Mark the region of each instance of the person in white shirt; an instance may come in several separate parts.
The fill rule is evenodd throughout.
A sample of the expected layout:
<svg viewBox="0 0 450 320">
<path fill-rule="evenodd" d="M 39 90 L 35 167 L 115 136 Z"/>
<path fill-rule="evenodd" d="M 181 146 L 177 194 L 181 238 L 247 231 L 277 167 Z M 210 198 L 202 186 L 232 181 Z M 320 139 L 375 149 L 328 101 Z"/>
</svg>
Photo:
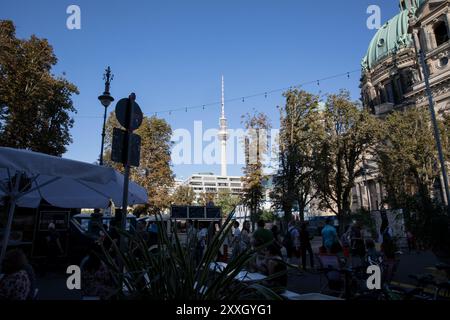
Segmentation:
<svg viewBox="0 0 450 320">
<path fill-rule="evenodd" d="M 241 252 L 241 231 L 239 227 L 240 225 L 238 221 L 235 221 L 233 224 L 234 229 L 232 235 L 232 240 L 231 244 L 232 250 L 232 254 L 231 259 L 233 259 L 238 256 Z"/>
</svg>

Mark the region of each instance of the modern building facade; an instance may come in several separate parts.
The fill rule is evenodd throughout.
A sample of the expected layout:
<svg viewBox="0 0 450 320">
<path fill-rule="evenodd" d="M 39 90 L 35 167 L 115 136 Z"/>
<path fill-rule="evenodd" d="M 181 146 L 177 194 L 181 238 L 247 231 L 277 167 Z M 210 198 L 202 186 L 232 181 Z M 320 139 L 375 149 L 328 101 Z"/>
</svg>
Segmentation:
<svg viewBox="0 0 450 320">
<path fill-rule="evenodd" d="M 418 56 L 422 50 L 430 73 L 429 79 L 435 105 L 435 110 L 438 117 L 450 110 L 450 66 L 448 62 L 450 55 L 450 0 L 400 0 L 400 13 L 386 22 L 376 34 L 370 43 L 367 53 L 362 62 L 361 92 L 363 105 L 379 118 L 384 118 L 391 112 L 395 110 L 403 111 L 409 108 L 421 107 L 428 108 L 428 98 L 426 94 L 422 67 Z M 377 165 L 367 158 L 352 195 L 353 210 L 362 209 L 378 210 L 383 197 L 383 189 L 377 180 Z"/>
<path fill-rule="evenodd" d="M 238 195 L 242 194 L 243 184 L 240 176 L 219 176 L 212 173 L 200 173 L 190 176 L 184 183 L 184 184 L 191 187 L 198 196 L 203 193 L 218 193 L 222 191 L 228 191 L 234 195 Z"/>
</svg>

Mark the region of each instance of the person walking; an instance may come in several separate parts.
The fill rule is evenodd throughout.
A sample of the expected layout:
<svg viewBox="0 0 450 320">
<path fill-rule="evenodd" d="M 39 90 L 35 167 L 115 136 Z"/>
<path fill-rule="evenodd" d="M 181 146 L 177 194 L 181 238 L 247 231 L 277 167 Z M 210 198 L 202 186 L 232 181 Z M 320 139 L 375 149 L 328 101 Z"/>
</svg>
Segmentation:
<svg viewBox="0 0 450 320">
<path fill-rule="evenodd" d="M 354 223 L 351 229 L 350 235 L 351 239 L 351 245 L 352 263 L 358 261 L 360 266 L 363 262 L 363 260 L 365 256 L 366 252 L 362 229 L 362 223 L 358 221 L 358 222 Z"/>
<path fill-rule="evenodd" d="M 197 263 L 199 263 L 203 257 L 203 255 L 205 251 L 208 239 L 208 229 L 205 224 L 200 222 L 199 225 L 200 230 L 198 231 L 197 238 L 197 260 L 196 258 Z"/>
<path fill-rule="evenodd" d="M 282 239 L 279 230 L 278 226 L 275 224 L 274 224 L 271 229 L 272 235 L 273 233 L 274 241 L 274 245 L 276 245 L 280 250 L 282 247 Z"/>
<path fill-rule="evenodd" d="M 302 265 L 304 270 L 306 270 L 306 258 L 307 252 L 309 255 L 311 268 L 314 268 L 314 257 L 312 248 L 311 243 L 312 238 L 313 240 L 313 236 L 310 236 L 310 235 L 307 229 L 307 223 L 303 222 L 301 225 L 299 236 L 300 240 L 300 244 L 302 260 Z"/>
<path fill-rule="evenodd" d="M 46 264 L 45 268 L 44 273 L 50 271 L 55 271 L 57 267 L 58 257 L 63 254 L 63 251 L 61 243 L 59 234 L 54 223 L 50 223 L 48 226 L 48 234 L 46 238 L 47 250 L 47 255 Z"/>
<path fill-rule="evenodd" d="M 295 224 L 295 220 L 291 220 L 293 221 L 290 221 L 288 226 L 288 230 L 283 240 L 283 245 L 286 249 L 287 254 L 288 262 L 291 263 L 293 262 L 293 258 L 299 258 L 300 256 L 300 241 L 299 236 L 300 238 L 299 232 Z"/>
<path fill-rule="evenodd" d="M 263 220 L 259 220 L 257 224 L 258 227 L 256 231 L 253 233 L 254 247 L 257 247 L 265 245 L 273 241 L 274 239 L 273 235 L 271 231 L 265 228 L 265 221 Z"/>
<path fill-rule="evenodd" d="M 331 254 L 336 254 L 339 252 L 339 248 L 340 244 L 338 238 L 337 232 L 335 227 L 333 226 L 332 225 L 333 221 L 329 216 L 326 220 L 326 223 L 324 227 L 321 232 L 323 241 L 323 245 L 328 253 Z"/>
<path fill-rule="evenodd" d="M 240 248 L 241 252 L 248 250 L 251 246 L 251 229 L 250 231 L 251 226 L 250 221 L 245 221 L 243 225 L 243 228 L 241 232 L 240 239 Z"/>
<path fill-rule="evenodd" d="M 234 258 L 238 257 L 241 252 L 241 235 L 240 224 L 238 221 L 234 221 L 233 226 L 232 238 L 231 243 L 232 251 L 231 260 L 236 259 Z"/>
</svg>

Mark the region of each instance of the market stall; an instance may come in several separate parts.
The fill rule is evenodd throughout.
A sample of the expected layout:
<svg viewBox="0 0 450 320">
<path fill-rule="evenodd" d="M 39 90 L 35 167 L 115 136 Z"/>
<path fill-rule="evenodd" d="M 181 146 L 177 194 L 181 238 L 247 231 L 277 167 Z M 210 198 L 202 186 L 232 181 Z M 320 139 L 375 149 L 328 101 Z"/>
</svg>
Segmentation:
<svg viewBox="0 0 450 320">
<path fill-rule="evenodd" d="M 7 209 L 7 221 L 1 246 L 0 266 L 10 240 L 10 234 L 16 207 L 27 208 L 38 208 L 43 201 L 54 207 L 71 209 L 78 208 L 106 208 L 111 200 L 115 203 L 121 203 L 124 179 L 123 175 L 111 168 L 57 157 L 31 151 L 0 147 L 0 204 Z M 144 188 L 132 182 L 129 187 L 128 204 L 131 205 L 147 203 L 147 194 Z"/>
</svg>

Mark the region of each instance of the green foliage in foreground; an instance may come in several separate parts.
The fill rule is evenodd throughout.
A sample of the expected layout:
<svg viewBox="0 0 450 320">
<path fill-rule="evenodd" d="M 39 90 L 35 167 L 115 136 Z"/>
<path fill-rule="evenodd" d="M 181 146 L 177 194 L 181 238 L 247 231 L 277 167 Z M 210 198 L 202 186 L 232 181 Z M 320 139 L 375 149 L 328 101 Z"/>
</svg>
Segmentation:
<svg viewBox="0 0 450 320">
<path fill-rule="evenodd" d="M 255 256 L 255 250 L 260 250 L 261 248 L 244 252 L 228 263 L 227 267 L 220 274 L 207 268 L 211 263 L 215 262 L 220 248 L 230 233 L 232 225 L 231 218 L 228 218 L 220 230 L 211 241 L 206 250 L 201 261 L 196 263 L 194 246 L 182 244 L 177 233 L 169 234 L 161 221 L 158 225 L 158 247 L 150 249 L 139 235 L 125 234 L 128 242 L 127 251 L 122 251 L 117 245 L 113 244 L 112 253 L 104 250 L 105 262 L 112 271 L 116 283 L 123 283 L 125 294 L 121 290 L 122 286 L 117 290 L 119 297 L 127 299 L 174 300 L 202 301 L 209 300 L 260 299 L 277 300 L 282 299 L 275 293 L 275 289 L 269 289 L 260 282 L 254 282 L 250 284 L 240 283 L 234 279 Z M 123 264 L 124 270 L 119 266 Z"/>
</svg>

